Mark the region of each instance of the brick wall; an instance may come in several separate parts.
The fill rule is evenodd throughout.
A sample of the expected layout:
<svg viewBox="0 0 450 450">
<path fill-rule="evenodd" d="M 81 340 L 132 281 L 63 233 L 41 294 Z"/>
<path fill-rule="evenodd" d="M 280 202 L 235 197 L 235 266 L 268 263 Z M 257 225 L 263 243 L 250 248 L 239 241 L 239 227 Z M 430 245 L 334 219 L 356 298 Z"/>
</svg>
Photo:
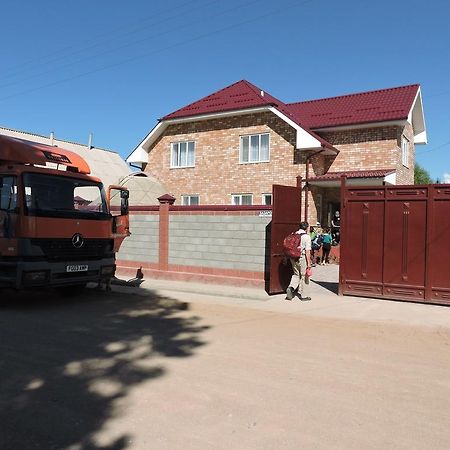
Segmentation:
<svg viewBox="0 0 450 450">
<path fill-rule="evenodd" d="M 322 167 L 327 171 L 367 170 L 393 168 L 397 170 L 397 184 L 412 184 L 414 179 L 414 163 L 407 168 L 402 163 L 401 137 L 404 134 L 410 142 L 409 161 L 414 161 L 414 139 L 411 125 L 407 124 L 404 128 L 397 126 L 392 126 L 328 132 L 320 132 L 321 136 L 337 148 L 341 152 L 335 157 L 324 157 L 322 165 L 320 160 L 315 163 L 316 174 L 320 176 Z"/>
<path fill-rule="evenodd" d="M 273 184 L 296 185 L 296 175 L 305 176 L 305 166 L 299 162 L 295 154 L 295 130 L 270 112 L 256 115 L 247 115 L 231 118 L 171 125 L 150 151 L 148 164 L 145 170 L 159 179 L 178 200 L 184 194 L 199 194 L 201 204 L 231 204 L 231 194 L 253 194 L 253 204 L 262 204 L 262 193 L 271 193 Z M 270 132 L 270 163 L 239 164 L 240 135 L 266 133 Z M 196 144 L 195 168 L 170 169 L 170 144 L 175 141 L 195 140 Z"/>
<path fill-rule="evenodd" d="M 306 151 L 295 150 L 295 131 L 277 116 L 267 112 L 212 120 L 183 123 L 169 126 L 165 132 L 153 146 L 149 154 L 149 162 L 145 170 L 160 180 L 177 200 L 178 205 L 182 195 L 200 195 L 200 204 L 225 205 L 231 204 L 231 194 L 253 194 L 253 204 L 262 204 L 262 194 L 271 193 L 273 184 L 295 185 L 297 176 L 306 177 Z M 340 151 L 337 156 L 328 156 L 318 155 L 311 158 L 310 176 L 321 175 L 329 171 L 364 170 L 395 168 L 397 172 L 397 184 L 412 184 L 414 176 L 414 164 L 407 168 L 402 165 L 401 137 L 403 133 L 410 141 L 410 161 L 414 161 L 414 149 L 412 127 L 408 124 L 404 129 L 398 126 L 372 127 L 360 129 L 319 133 Z M 270 163 L 239 164 L 240 135 L 270 133 Z M 175 142 L 191 140 L 196 141 L 195 168 L 170 168 L 170 143 Z M 308 219 L 312 224 L 321 219 L 316 212 L 319 190 L 310 189 Z M 322 220 L 327 208 L 326 189 L 323 189 L 323 209 Z"/>
</svg>

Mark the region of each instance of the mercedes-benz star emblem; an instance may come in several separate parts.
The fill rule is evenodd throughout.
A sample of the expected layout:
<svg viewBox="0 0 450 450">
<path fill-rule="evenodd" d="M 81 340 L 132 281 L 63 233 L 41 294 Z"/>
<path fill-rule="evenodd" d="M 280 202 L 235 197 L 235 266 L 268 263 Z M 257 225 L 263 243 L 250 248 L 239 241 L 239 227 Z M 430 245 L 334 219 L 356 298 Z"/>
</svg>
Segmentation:
<svg viewBox="0 0 450 450">
<path fill-rule="evenodd" d="M 75 248 L 80 248 L 83 246 L 84 242 L 83 236 L 81 234 L 77 233 L 73 235 L 72 239 L 72 243 Z"/>
</svg>

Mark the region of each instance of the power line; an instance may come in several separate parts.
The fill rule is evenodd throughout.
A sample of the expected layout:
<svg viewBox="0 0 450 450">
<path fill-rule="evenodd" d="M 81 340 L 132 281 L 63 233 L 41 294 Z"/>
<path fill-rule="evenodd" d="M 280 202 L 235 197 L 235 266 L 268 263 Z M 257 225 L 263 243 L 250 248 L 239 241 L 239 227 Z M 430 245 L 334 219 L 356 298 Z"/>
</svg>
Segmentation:
<svg viewBox="0 0 450 450">
<path fill-rule="evenodd" d="M 69 62 L 58 67 L 56 69 L 65 68 L 106 54 L 115 52 L 118 50 L 131 46 L 162 35 L 171 33 L 171 29 L 161 33 L 148 36 L 148 37 L 127 43 L 120 46 L 101 51 L 89 56 L 85 56 L 75 61 Z M 134 27 L 134 29 L 118 36 L 117 30 L 126 29 L 130 27 L 121 27 L 110 32 L 103 34 L 104 38 L 114 35 L 115 39 L 122 38 L 136 33 L 142 30 L 146 30 L 150 26 L 155 27 L 182 16 L 186 16 L 186 11 L 178 12 L 158 22 L 153 22 L 146 26 Z M 85 46 L 71 52 L 67 52 L 63 55 L 46 61 L 46 65 L 63 60 L 67 59 L 75 55 L 81 54 L 105 44 L 109 44 L 111 42 L 99 42 L 93 41 L 91 45 Z M 18 84 L 31 79 L 54 72 L 55 69 L 49 69 L 38 73 L 34 72 L 30 75 L 20 80 L 2 84 L 0 88 L 3 88 Z M 14 77 L 23 73 L 29 73 L 31 68 L 27 68 L 8 74 L 1 74 L 0 79 Z M 221 0 L 213 0 L 193 8 L 189 8 L 189 12 L 209 6 L 215 3 L 219 3 Z M 254 0 L 249 3 L 241 5 L 240 7 L 260 1 L 261 0 Z M 193 2 L 190 1 L 183 4 L 182 6 L 188 6 Z M 50 56 L 61 53 L 61 51 L 48 55 Z M 186 25 L 177 28 L 185 28 L 190 25 Z M 147 22 L 151 19 L 149 18 L 143 20 Z"/>
<path fill-rule="evenodd" d="M 210 32 L 199 35 L 190 39 L 184 39 L 180 42 L 148 52 L 142 54 L 134 57 L 128 58 L 119 62 L 107 65 L 72 76 L 68 77 L 34 88 L 26 90 L 7 96 L 1 97 L 0 101 L 26 94 L 50 87 L 95 73 L 102 71 L 141 59 L 145 57 L 186 45 L 213 35 L 231 30 L 239 27 L 285 11 L 289 9 L 299 7 L 311 2 L 314 0 L 306 0 L 301 2 L 296 2 L 290 3 L 284 7 L 278 8 L 243 21 L 224 27 L 219 28 Z M 249 3 L 256 3 L 254 1 Z"/>
<path fill-rule="evenodd" d="M 129 28 L 134 27 L 134 29 L 123 34 L 125 36 L 136 33 L 142 29 L 147 29 L 148 26 L 157 26 L 171 19 L 185 14 L 185 11 L 182 12 L 158 22 L 152 22 L 149 24 L 135 28 L 135 23 L 122 26 L 98 35 L 92 40 L 85 42 L 88 44 L 72 52 L 66 52 L 73 47 L 65 47 L 45 55 L 36 57 L 15 66 L 3 70 L 0 76 L 0 78 L 9 78 L 31 69 L 29 68 L 18 70 L 25 66 L 33 65 L 31 67 L 42 64 L 32 64 L 36 62 L 41 63 L 43 59 L 45 63 L 51 63 L 60 60 L 66 59 L 71 56 L 91 49 L 102 45 L 98 41 L 99 39 L 104 40 L 112 36 L 117 37 L 123 30 L 127 31 Z M 162 16 L 163 13 L 155 15 L 149 16 L 140 19 L 140 24 L 148 22 L 156 17 Z M 221 0 L 214 0 L 188 10 L 191 11 L 208 6 Z M 198 0 L 190 0 L 177 7 L 177 11 L 196 2 Z M 63 52 L 63 56 L 57 56 L 53 59 L 49 59 L 56 55 L 60 55 Z"/>
<path fill-rule="evenodd" d="M 442 144 L 438 146 L 431 149 L 416 153 L 416 156 L 420 156 L 426 153 L 432 152 L 439 149 L 444 147 L 450 144 L 450 141 L 447 142 Z"/>
</svg>

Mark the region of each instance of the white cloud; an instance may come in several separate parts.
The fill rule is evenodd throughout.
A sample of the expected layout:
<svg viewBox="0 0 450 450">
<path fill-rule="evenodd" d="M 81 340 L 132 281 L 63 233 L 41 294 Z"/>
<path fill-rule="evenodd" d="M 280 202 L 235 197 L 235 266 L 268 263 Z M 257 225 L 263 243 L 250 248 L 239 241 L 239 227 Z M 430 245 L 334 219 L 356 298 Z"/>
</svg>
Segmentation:
<svg viewBox="0 0 450 450">
<path fill-rule="evenodd" d="M 450 173 L 444 173 L 443 178 L 443 183 L 450 183 Z"/>
</svg>

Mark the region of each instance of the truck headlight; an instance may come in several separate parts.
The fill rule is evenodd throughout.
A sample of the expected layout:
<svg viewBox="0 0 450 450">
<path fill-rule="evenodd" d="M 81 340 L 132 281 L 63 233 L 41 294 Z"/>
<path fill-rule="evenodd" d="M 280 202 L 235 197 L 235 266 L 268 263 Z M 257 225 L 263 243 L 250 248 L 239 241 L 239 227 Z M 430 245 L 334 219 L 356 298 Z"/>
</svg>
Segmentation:
<svg viewBox="0 0 450 450">
<path fill-rule="evenodd" d="M 31 271 L 27 272 L 24 272 L 23 277 L 24 281 L 35 282 L 39 282 L 46 281 L 48 276 L 47 275 L 47 271 Z"/>
</svg>

